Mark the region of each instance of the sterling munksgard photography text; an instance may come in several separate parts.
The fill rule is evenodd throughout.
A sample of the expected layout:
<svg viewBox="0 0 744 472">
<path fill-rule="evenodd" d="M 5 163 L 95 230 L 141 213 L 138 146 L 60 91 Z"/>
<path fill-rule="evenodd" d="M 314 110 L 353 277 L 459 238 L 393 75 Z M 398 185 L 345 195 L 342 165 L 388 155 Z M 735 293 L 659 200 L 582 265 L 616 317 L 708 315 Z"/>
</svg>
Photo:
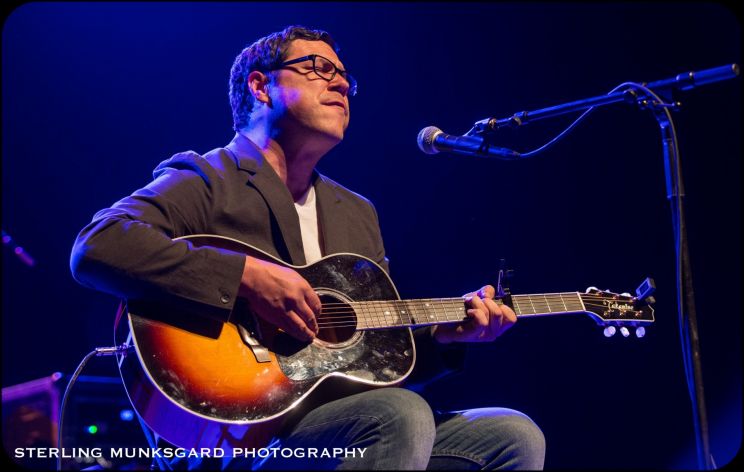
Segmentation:
<svg viewBox="0 0 744 472">
<path fill-rule="evenodd" d="M 213 457 L 219 458 L 226 457 L 263 458 L 322 458 L 363 457 L 367 448 L 317 448 L 309 447 L 295 448 L 277 447 L 255 448 L 235 448 L 228 452 L 220 448 L 135 448 L 33 448 L 27 447 L 25 448 L 15 448 L 14 453 L 14 458 L 37 458 L 41 459 L 54 458 L 99 458 L 104 457 L 113 459 L 118 458 L 152 458 Z"/>
</svg>

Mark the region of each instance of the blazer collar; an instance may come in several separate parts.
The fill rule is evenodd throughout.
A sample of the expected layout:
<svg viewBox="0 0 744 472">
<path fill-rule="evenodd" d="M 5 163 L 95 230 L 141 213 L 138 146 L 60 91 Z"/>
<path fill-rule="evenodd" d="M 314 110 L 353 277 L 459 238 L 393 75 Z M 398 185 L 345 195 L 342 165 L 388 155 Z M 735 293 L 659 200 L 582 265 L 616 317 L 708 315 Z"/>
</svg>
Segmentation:
<svg viewBox="0 0 744 472">
<path fill-rule="evenodd" d="M 232 141 L 226 147 L 234 154 L 238 168 L 255 174 L 264 165 L 265 161 L 264 157 L 257 145 L 250 140 L 237 132 Z"/>
</svg>

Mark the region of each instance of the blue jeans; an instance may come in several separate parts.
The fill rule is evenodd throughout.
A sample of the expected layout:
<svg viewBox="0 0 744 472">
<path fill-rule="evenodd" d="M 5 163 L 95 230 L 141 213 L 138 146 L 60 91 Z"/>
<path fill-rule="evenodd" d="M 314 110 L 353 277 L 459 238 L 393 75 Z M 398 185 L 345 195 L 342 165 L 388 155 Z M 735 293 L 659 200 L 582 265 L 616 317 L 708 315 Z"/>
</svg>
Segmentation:
<svg viewBox="0 0 744 472">
<path fill-rule="evenodd" d="M 545 441 L 542 432 L 529 417 L 517 411 L 503 408 L 485 408 L 445 413 L 433 412 L 426 401 L 414 392 L 399 388 L 384 388 L 354 395 L 322 405 L 309 413 L 288 432 L 275 440 L 269 447 L 297 449 L 305 451 L 309 448 L 344 448 L 357 451 L 354 457 L 283 458 L 276 455 L 265 458 L 234 460 L 226 468 L 235 470 L 320 469 L 400 470 L 482 470 L 505 469 L 539 470 L 544 465 Z M 362 456 L 357 448 L 365 450 Z"/>
</svg>

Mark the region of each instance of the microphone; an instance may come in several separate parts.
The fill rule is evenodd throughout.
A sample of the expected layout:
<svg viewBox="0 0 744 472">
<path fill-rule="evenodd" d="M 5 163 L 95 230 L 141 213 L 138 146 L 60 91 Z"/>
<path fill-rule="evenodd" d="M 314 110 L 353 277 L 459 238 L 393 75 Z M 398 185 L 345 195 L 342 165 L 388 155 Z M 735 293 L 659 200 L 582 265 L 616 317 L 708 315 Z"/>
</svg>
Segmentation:
<svg viewBox="0 0 744 472">
<path fill-rule="evenodd" d="M 417 138 L 417 142 L 420 149 L 427 154 L 435 154 L 441 152 L 447 152 L 484 157 L 493 157 L 505 159 L 519 159 L 521 156 L 518 152 L 504 148 L 494 147 L 485 142 L 483 138 L 474 136 L 456 136 L 445 134 L 439 128 L 432 126 L 428 126 L 420 131 Z"/>
</svg>

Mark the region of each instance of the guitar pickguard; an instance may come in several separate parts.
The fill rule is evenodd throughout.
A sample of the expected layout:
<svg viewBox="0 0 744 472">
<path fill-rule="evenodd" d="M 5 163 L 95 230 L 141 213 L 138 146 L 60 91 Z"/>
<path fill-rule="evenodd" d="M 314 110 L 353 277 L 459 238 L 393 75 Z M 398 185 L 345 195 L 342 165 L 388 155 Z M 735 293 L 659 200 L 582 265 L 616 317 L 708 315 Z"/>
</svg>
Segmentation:
<svg viewBox="0 0 744 472">
<path fill-rule="evenodd" d="M 269 349 L 276 354 L 281 369 L 288 378 L 295 382 L 315 381 L 329 374 L 347 377 L 364 382 L 389 384 L 403 379 L 413 366 L 414 355 L 410 329 L 391 329 L 364 331 L 356 331 L 348 326 L 328 332 L 321 331 L 315 341 L 308 345 L 295 340 L 283 333 L 277 335 Z M 378 266 L 356 256 L 340 254 L 324 259 L 322 264 L 316 264 L 296 270 L 315 288 L 324 303 L 335 302 L 340 305 L 354 301 L 396 299 L 398 295 Z M 320 326 L 324 324 L 323 314 L 318 319 Z M 353 310 L 346 304 L 348 313 Z"/>
<path fill-rule="evenodd" d="M 339 348 L 328 347 L 315 343 L 309 345 L 293 354 L 286 356 L 276 355 L 281 369 L 288 378 L 296 382 L 309 380 L 314 381 L 328 374 L 341 375 L 364 381 L 388 383 L 401 380 L 412 366 L 413 354 L 410 337 L 398 336 L 394 333 L 369 331 L 360 334 L 359 338 L 351 345 Z"/>
</svg>

